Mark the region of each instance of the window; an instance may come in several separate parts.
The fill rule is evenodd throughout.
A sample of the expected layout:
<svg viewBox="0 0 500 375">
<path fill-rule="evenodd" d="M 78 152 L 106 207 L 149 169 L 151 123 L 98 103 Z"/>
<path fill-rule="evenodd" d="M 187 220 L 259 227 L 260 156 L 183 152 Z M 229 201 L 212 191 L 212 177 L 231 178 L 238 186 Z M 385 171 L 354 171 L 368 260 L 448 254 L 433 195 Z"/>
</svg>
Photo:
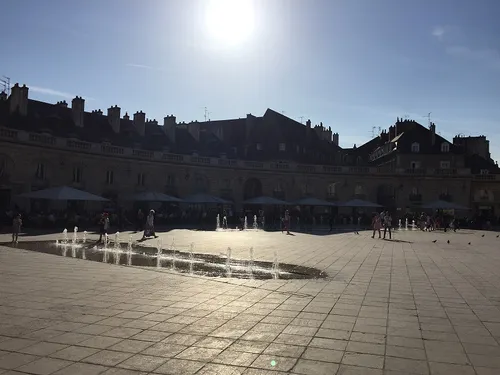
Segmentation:
<svg viewBox="0 0 500 375">
<path fill-rule="evenodd" d="M 337 195 L 337 183 L 332 183 L 328 185 L 328 195 L 329 197 L 333 197 Z"/>
<path fill-rule="evenodd" d="M 441 152 L 445 153 L 449 152 L 449 147 L 450 147 L 449 143 L 445 142 L 444 141 L 441 145 Z"/>
<path fill-rule="evenodd" d="M 80 183 L 82 179 L 82 171 L 81 167 L 74 167 L 73 170 L 73 182 L 76 183 Z"/>
<path fill-rule="evenodd" d="M 256 149 L 260 151 L 262 150 L 262 144 L 261 143 L 257 143 L 256 145 Z"/>
<path fill-rule="evenodd" d="M 114 181 L 114 172 L 110 170 L 109 169 L 106 173 L 106 184 L 109 185 L 113 185 Z"/>
<path fill-rule="evenodd" d="M 144 186 L 145 184 L 145 174 L 143 173 L 138 173 L 137 178 L 137 185 L 140 186 Z"/>
<path fill-rule="evenodd" d="M 411 190 L 411 195 L 415 196 L 419 195 L 419 191 L 417 187 L 413 187 Z"/>
<path fill-rule="evenodd" d="M 364 190 L 362 185 L 359 184 L 355 186 L 355 190 L 354 191 L 355 195 L 362 195 L 364 194 Z"/>
<path fill-rule="evenodd" d="M 411 169 L 420 169 L 421 165 L 420 161 L 413 161 L 410 163 Z"/>
<path fill-rule="evenodd" d="M 481 175 L 487 175 L 489 174 L 489 170 L 487 169 L 481 169 L 480 172 Z"/>
<path fill-rule="evenodd" d="M 419 143 L 415 142 L 411 145 L 411 152 L 415 153 L 419 153 L 420 149 L 420 147 Z"/>
<path fill-rule="evenodd" d="M 286 150 L 286 146 L 285 143 L 279 143 L 279 151 L 284 151 Z"/>
<path fill-rule="evenodd" d="M 450 169 L 450 161 L 440 161 L 440 168 L 443 169 Z"/>
<path fill-rule="evenodd" d="M 174 186 L 175 184 L 175 176 L 171 174 L 168 174 L 167 176 L 167 180 L 166 182 L 168 186 Z"/>
<path fill-rule="evenodd" d="M 44 179 L 45 177 L 45 166 L 43 163 L 39 163 L 38 162 L 36 171 L 35 176 L 38 179 Z"/>
<path fill-rule="evenodd" d="M 449 195 L 449 189 L 447 187 L 443 187 L 441 191 L 441 194 L 444 196 Z"/>
</svg>

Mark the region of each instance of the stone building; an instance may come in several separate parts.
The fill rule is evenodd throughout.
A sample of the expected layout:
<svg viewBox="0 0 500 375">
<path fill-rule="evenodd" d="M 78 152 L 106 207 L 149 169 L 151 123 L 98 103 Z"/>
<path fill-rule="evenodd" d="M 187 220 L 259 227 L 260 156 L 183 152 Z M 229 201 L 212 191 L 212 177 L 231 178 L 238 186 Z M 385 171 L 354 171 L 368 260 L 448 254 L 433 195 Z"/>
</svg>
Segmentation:
<svg viewBox="0 0 500 375">
<path fill-rule="evenodd" d="M 10 95 L 0 93 L 0 205 L 3 210 L 14 202 L 28 210 L 30 203 L 18 200 L 18 194 L 51 186 L 69 185 L 118 201 L 125 195 L 140 191 L 157 191 L 180 197 L 199 192 L 204 192 L 232 200 L 239 210 L 243 200 L 261 195 L 267 195 L 291 201 L 308 195 L 323 199 L 344 201 L 354 198 L 370 200 L 403 212 L 417 210 L 421 204 L 438 199 L 450 200 L 475 209 L 493 211 L 497 216 L 500 211 L 500 171 L 489 155 L 489 143 L 485 137 L 456 137 L 451 143 L 437 134 L 435 123 L 426 128 L 414 121 L 398 119 L 393 126 L 365 144 L 347 149 L 339 148 L 339 134 L 321 124 L 313 126 L 310 120 L 304 125 L 270 109 L 261 117 L 249 114 L 239 119 L 202 122 L 178 123 L 174 115 L 165 116 L 162 123 L 147 118 L 141 110 L 131 116 L 116 105 L 109 107 L 105 115 L 101 110 L 85 111 L 85 99 L 76 96 L 69 107 L 65 100 L 54 104 L 28 99 L 28 87 L 15 84 Z"/>
</svg>

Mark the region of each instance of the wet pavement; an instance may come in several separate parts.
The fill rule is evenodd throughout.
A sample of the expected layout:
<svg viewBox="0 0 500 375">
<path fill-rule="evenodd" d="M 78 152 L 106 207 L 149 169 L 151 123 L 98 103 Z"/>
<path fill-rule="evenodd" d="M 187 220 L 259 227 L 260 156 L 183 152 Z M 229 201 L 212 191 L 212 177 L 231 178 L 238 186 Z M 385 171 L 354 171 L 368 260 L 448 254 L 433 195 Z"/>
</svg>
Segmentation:
<svg viewBox="0 0 500 375">
<path fill-rule="evenodd" d="M 280 263 L 315 268 L 327 274 L 327 278 L 300 279 L 214 278 L 179 272 L 168 268 L 125 266 L 73 258 L 68 252 L 65 257 L 0 246 L 0 374 L 288 374 L 385 374 L 466 374 L 487 375 L 500 374 L 500 239 L 493 232 L 425 233 L 410 230 L 396 233 L 392 242 L 371 238 L 371 233 L 322 235 L 299 234 L 288 236 L 279 232 L 203 232 L 176 230 L 161 235 L 162 243 L 169 244 L 175 239 L 176 248 L 187 256 L 192 242 L 197 256 L 211 256 L 223 263 L 225 250 L 230 247 L 233 258 L 248 262 L 250 246 L 254 248 L 255 261 L 270 265 L 277 250 Z M 56 234 L 20 239 L 53 242 L 63 236 Z M 152 247 L 149 253 L 154 254 L 157 240 L 148 240 L 140 245 Z M 9 235 L 0 235 L 1 243 L 9 240 Z M 89 241 L 98 239 L 91 233 Z"/>
</svg>

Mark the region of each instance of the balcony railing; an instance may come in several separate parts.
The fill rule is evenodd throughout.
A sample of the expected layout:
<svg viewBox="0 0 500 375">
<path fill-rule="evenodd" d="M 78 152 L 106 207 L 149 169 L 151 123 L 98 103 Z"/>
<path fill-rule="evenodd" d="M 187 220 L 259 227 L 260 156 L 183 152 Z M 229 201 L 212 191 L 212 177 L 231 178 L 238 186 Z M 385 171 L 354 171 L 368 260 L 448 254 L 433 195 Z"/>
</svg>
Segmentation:
<svg viewBox="0 0 500 375">
<path fill-rule="evenodd" d="M 470 175 L 470 169 L 465 168 L 453 169 L 426 169 L 418 168 L 402 169 L 387 167 L 364 167 L 298 164 L 293 162 L 266 162 L 197 156 L 193 156 L 164 152 L 156 152 L 134 148 L 116 146 L 109 143 L 92 143 L 71 139 L 54 137 L 49 135 L 9 129 L 0 127 L 0 139 L 25 143 L 34 143 L 55 148 L 70 148 L 84 153 L 112 155 L 117 157 L 143 159 L 169 162 L 173 163 L 201 165 L 228 168 L 237 168 L 257 170 L 276 170 L 286 173 L 301 173 L 334 175 L 338 174 L 375 175 L 397 175 L 440 176 L 454 176 L 458 177 Z M 494 174 L 473 176 L 477 180 L 500 180 Z"/>
</svg>

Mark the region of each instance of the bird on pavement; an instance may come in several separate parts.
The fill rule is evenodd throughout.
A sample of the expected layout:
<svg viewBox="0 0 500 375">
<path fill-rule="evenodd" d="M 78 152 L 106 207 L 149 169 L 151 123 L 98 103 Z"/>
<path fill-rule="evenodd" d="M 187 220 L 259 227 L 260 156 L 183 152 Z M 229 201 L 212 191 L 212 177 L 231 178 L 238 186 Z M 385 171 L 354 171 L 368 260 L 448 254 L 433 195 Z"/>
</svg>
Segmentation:
<svg viewBox="0 0 500 375">
<path fill-rule="evenodd" d="M 436 240 L 434 240 L 431 242 L 435 243 L 438 241 Z"/>
<path fill-rule="evenodd" d="M 450 242 L 448 239 L 447 241 L 448 245 Z"/>
<path fill-rule="evenodd" d="M 469 242 L 468 245 L 471 245 L 471 242 Z"/>
<path fill-rule="evenodd" d="M 485 235 L 484 234 L 480 237 L 484 237 Z"/>
</svg>

